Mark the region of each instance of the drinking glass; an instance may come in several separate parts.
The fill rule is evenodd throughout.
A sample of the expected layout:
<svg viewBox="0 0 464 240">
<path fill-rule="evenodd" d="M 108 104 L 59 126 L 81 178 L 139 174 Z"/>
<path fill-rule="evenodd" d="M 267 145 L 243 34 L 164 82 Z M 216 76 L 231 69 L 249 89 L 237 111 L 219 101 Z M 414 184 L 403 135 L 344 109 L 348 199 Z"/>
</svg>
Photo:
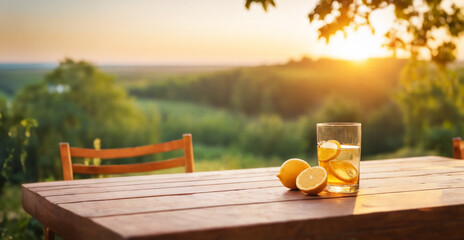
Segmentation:
<svg viewBox="0 0 464 240">
<path fill-rule="evenodd" d="M 350 193 L 357 192 L 359 188 L 359 181 L 361 146 L 361 123 L 341 122 L 335 122 L 331 123 L 317 123 L 317 146 L 319 166 L 325 168 L 328 174 L 328 182 L 326 190 L 330 192 L 343 193 Z"/>
</svg>

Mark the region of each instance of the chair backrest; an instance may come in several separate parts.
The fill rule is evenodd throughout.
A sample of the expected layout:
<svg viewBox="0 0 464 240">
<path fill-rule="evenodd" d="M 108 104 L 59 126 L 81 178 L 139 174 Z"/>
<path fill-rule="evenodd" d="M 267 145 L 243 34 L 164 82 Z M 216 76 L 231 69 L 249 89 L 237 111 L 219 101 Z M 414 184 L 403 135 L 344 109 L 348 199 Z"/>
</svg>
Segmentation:
<svg viewBox="0 0 464 240">
<path fill-rule="evenodd" d="M 63 171 L 63 180 L 73 180 L 73 173 L 90 174 L 111 174 L 126 173 L 143 172 L 171 168 L 181 166 L 185 166 L 185 172 L 194 172 L 194 162 L 192 142 L 192 138 L 191 134 L 183 134 L 183 138 L 176 140 L 157 144 L 135 147 L 111 149 L 100 149 L 102 150 L 84 148 L 70 147 L 68 143 L 60 143 L 60 152 Z M 91 158 L 109 159 L 134 157 L 158 153 L 167 152 L 180 149 L 184 149 L 184 156 L 166 160 L 152 162 L 129 164 L 107 165 L 95 166 L 97 165 L 72 164 L 72 157 Z"/>
<path fill-rule="evenodd" d="M 457 137 L 453 138 L 453 150 L 454 158 L 459 159 L 464 159 L 464 142 L 460 137 Z"/>
</svg>

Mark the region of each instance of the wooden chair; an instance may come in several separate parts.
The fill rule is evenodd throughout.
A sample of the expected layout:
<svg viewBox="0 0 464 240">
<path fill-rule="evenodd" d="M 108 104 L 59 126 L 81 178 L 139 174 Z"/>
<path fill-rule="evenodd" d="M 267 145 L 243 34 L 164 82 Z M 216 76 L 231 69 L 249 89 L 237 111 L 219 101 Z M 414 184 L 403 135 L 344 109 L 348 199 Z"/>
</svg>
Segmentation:
<svg viewBox="0 0 464 240">
<path fill-rule="evenodd" d="M 73 173 L 88 174 L 113 174 L 126 173 L 143 172 L 171 168 L 181 166 L 185 166 L 185 172 L 194 172 L 194 160 L 191 134 L 183 134 L 183 138 L 173 141 L 150 145 L 136 147 L 98 150 L 85 148 L 71 147 L 65 142 L 60 144 L 60 151 L 64 180 L 73 180 Z M 72 157 L 109 159 L 134 157 L 166 152 L 180 149 L 184 149 L 184 156 L 167 160 L 146 163 L 107 165 L 96 166 L 94 165 L 72 164 Z M 44 225 L 44 240 L 54 240 L 54 232 L 49 228 Z"/>
<path fill-rule="evenodd" d="M 453 150 L 454 158 L 459 159 L 464 159 L 464 142 L 460 137 L 457 137 L 453 138 Z"/>
<path fill-rule="evenodd" d="M 73 173 L 90 174 L 113 174 L 126 173 L 143 172 L 171 168 L 181 166 L 185 166 L 185 172 L 194 172 L 194 162 L 192 142 L 192 138 L 191 134 L 183 134 L 183 138 L 173 141 L 150 145 L 136 147 L 98 150 L 84 148 L 70 147 L 68 143 L 60 143 L 60 150 L 63 172 L 63 180 L 73 180 Z M 72 164 L 71 157 L 92 158 L 109 159 L 134 157 L 172 151 L 184 148 L 184 156 L 167 160 L 145 163 L 128 164 L 108 165 L 94 166 L 96 165 Z"/>
</svg>

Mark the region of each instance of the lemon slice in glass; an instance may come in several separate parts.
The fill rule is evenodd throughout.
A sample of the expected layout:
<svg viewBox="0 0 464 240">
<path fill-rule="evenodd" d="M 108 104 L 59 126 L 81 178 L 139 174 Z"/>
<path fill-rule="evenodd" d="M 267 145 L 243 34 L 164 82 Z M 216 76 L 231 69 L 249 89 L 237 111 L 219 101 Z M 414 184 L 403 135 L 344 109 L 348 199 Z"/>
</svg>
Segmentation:
<svg viewBox="0 0 464 240">
<path fill-rule="evenodd" d="M 335 140 L 329 140 L 327 141 L 322 143 L 318 148 L 318 160 L 321 161 L 327 161 L 335 159 L 340 153 L 341 149 L 341 146 L 339 142 Z"/>
<path fill-rule="evenodd" d="M 330 172 L 337 178 L 347 183 L 356 183 L 358 178 L 358 172 L 356 168 L 349 162 L 344 160 L 333 160 L 329 162 L 330 170 Z"/>
</svg>

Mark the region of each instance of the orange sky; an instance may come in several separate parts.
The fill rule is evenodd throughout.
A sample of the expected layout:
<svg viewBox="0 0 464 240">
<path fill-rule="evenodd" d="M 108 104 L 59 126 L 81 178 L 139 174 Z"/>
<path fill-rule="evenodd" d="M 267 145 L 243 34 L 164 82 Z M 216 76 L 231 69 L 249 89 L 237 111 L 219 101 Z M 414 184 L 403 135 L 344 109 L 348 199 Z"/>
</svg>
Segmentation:
<svg viewBox="0 0 464 240">
<path fill-rule="evenodd" d="M 162 1 L 158 0 L 105 0 L 93 1 L 87 0 L 73 1 L 51 0 L 32 1 L 2 0 L 0 4 L 0 62 L 55 62 L 67 56 L 79 59 L 84 59 L 100 64 L 220 64 L 230 64 L 237 65 L 282 63 L 291 58 L 298 59 L 303 55 L 318 57 L 326 57 L 357 59 L 373 56 L 386 56 L 387 52 L 380 48 L 383 33 L 392 21 L 391 13 L 387 11 L 375 15 L 373 21 L 379 31 L 377 37 L 370 36 L 362 31 L 345 40 L 339 35 L 327 46 L 324 41 L 317 41 L 317 27 L 308 23 L 307 14 L 314 7 L 315 1 L 306 0 L 276 1 L 277 7 L 265 12 L 257 4 L 248 12 L 244 6 L 244 0 L 197 0 L 193 1 L 181 0 Z M 460 41 L 459 59 L 464 59 L 464 41 Z"/>
</svg>

